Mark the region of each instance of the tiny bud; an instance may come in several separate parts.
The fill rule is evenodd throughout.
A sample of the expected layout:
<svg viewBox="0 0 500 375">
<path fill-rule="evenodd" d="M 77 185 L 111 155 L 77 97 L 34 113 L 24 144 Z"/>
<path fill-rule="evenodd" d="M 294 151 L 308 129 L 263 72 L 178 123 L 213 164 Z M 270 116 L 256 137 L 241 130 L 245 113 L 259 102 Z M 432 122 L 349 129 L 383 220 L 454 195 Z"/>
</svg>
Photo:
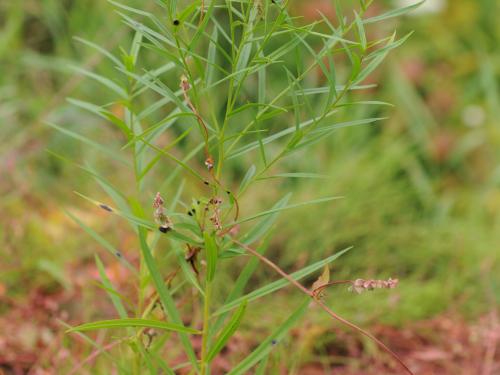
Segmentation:
<svg viewBox="0 0 500 375">
<path fill-rule="evenodd" d="M 240 228 L 239 224 L 237 224 L 232 227 L 231 228 L 228 233 L 229 233 L 229 235 L 233 237 L 237 236 L 240 230 Z"/>
<path fill-rule="evenodd" d="M 181 81 L 180 86 L 182 90 L 186 92 L 187 91 L 190 89 L 190 85 L 188 80 L 186 76 L 184 75 L 181 76 Z"/>
<path fill-rule="evenodd" d="M 164 204 L 164 200 L 159 192 L 157 192 L 155 197 L 153 201 L 153 208 L 158 208 L 163 206 Z"/>
<path fill-rule="evenodd" d="M 173 24 L 174 26 L 178 26 L 180 23 L 180 21 L 178 19 L 174 19 L 176 20 L 173 20 Z"/>
<path fill-rule="evenodd" d="M 205 164 L 208 170 L 211 170 L 214 166 L 214 162 L 213 158 L 209 156 L 205 161 Z"/>
<path fill-rule="evenodd" d="M 171 229 L 170 227 L 166 226 L 160 226 L 159 229 L 160 232 L 165 233 L 169 232 Z"/>
</svg>

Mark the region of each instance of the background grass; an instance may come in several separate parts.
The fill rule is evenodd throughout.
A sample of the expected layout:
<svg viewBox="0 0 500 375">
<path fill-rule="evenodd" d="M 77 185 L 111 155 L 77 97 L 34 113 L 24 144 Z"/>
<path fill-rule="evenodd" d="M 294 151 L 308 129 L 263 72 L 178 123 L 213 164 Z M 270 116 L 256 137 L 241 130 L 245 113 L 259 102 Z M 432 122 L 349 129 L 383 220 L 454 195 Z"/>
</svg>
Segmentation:
<svg viewBox="0 0 500 375">
<path fill-rule="evenodd" d="M 364 325 L 380 322 L 398 326 L 454 310 L 471 320 L 498 305 L 500 246 L 500 81 L 500 26 L 495 18 L 500 10 L 496 0 L 452 0 L 436 13 L 417 13 L 396 21 L 401 35 L 416 29 L 415 34 L 376 73 L 377 88 L 355 94 L 358 100 L 378 98 L 396 106 L 345 113 L 347 119 L 369 115 L 389 118 L 376 124 L 339 130 L 323 144 L 313 157 L 297 154 L 286 160 L 283 169 L 326 173 L 326 180 L 275 180 L 274 189 L 252 191 L 254 204 L 264 207 L 285 189 L 292 191 L 296 200 L 328 195 L 344 195 L 344 200 L 283 213 L 276 228 L 269 256 L 290 271 L 352 244 L 355 248 L 334 265 L 332 279 L 398 277 L 402 282 L 396 291 L 352 296 L 342 289 L 328 291 L 328 302 L 340 313 Z M 70 317 L 92 318 L 109 305 L 95 300 L 106 292 L 87 285 L 97 245 L 62 213 L 63 208 L 74 212 L 107 235 L 114 236 L 125 249 L 132 247 L 118 221 L 110 221 L 71 194 L 74 189 L 95 197 L 104 196 L 82 172 L 45 152 L 49 149 L 78 160 L 86 159 L 105 168 L 99 153 L 53 131 L 45 122 L 62 122 L 112 144 L 118 136 L 94 118 L 68 105 L 67 96 L 106 103 L 109 93 L 70 69 L 71 65 L 83 65 L 104 75 L 113 69 L 97 53 L 72 39 L 79 35 L 113 51 L 129 44 L 132 36 L 107 2 L 96 0 L 83 1 L 31 0 L 0 2 L 0 210 L 0 297 L 7 302 L 0 305 L 0 313 L 7 317 L 11 308 L 30 302 L 36 290 L 49 295 L 60 293 L 75 297 L 62 302 Z M 261 305 L 251 306 L 252 313 L 267 316 L 259 324 L 264 328 L 280 318 L 279 311 L 298 304 L 296 294 L 285 292 Z M 319 7 L 328 15 L 327 1 L 296 1 L 290 12 L 309 18 L 318 16 L 312 9 Z M 104 171 L 117 185 L 126 186 L 127 176 L 110 167 Z M 275 276 L 263 269 L 255 276 L 254 284 Z M 244 166 L 234 163 L 235 185 L 245 172 Z M 378 1 L 379 10 L 402 2 Z M 326 335 L 313 345 L 320 347 L 331 339 Z M 120 282 L 118 270 L 112 276 Z M 228 280 L 234 270 L 227 269 Z"/>
</svg>

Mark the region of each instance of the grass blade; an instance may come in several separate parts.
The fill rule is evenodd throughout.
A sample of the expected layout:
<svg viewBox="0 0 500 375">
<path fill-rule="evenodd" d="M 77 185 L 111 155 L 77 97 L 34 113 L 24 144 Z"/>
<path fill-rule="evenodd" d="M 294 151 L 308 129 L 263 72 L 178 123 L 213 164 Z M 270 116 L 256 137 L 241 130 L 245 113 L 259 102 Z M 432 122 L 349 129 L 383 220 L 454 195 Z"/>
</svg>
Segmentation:
<svg viewBox="0 0 500 375">
<path fill-rule="evenodd" d="M 179 325 L 156 320 L 136 318 L 128 318 L 124 319 L 105 320 L 88 323 L 83 324 L 69 329 L 65 332 L 78 332 L 101 329 L 110 328 L 142 327 L 159 329 L 190 334 L 200 334 L 202 333 L 198 330 Z"/>
<path fill-rule="evenodd" d="M 101 280 L 105 288 L 115 293 L 107 292 L 108 295 L 118 313 L 119 317 L 123 319 L 127 318 L 128 316 L 127 312 L 119 296 L 111 282 L 107 276 L 105 271 L 104 266 L 97 253 L 95 256 L 95 260 Z"/>
<path fill-rule="evenodd" d="M 172 297 L 165 284 L 162 276 L 152 255 L 146 240 L 146 232 L 144 228 L 139 227 L 139 232 L 140 248 L 145 262 L 152 279 L 161 302 L 171 320 L 178 326 L 184 326 L 179 312 Z M 186 332 L 180 332 L 179 335 L 185 352 L 189 360 L 196 369 L 198 368 L 198 363 L 192 344 L 187 335 Z"/>
<path fill-rule="evenodd" d="M 377 16 L 371 17 L 364 20 L 363 21 L 364 24 L 376 23 L 377 22 L 400 16 L 418 7 L 426 1 L 422 0 L 414 4 L 404 7 L 392 10 Z"/>
<path fill-rule="evenodd" d="M 52 123 L 45 123 L 48 125 L 64 134 L 65 134 L 81 142 L 89 145 L 93 147 L 114 159 L 129 166 L 131 165 L 127 160 L 120 156 L 108 146 L 104 146 L 82 135 L 54 124 Z"/>
<path fill-rule="evenodd" d="M 231 310 L 237 307 L 245 300 L 250 302 L 272 293 L 288 285 L 290 282 L 285 279 L 280 279 L 245 295 L 230 302 L 218 309 L 213 315 L 215 316 Z M 349 247 L 320 261 L 317 262 L 289 275 L 295 280 L 299 280 L 309 275 L 333 261 L 351 249 L 353 247 Z"/>
<path fill-rule="evenodd" d="M 224 347 L 229 339 L 231 338 L 238 328 L 244 315 L 248 301 L 244 300 L 241 304 L 237 311 L 236 311 L 227 325 L 220 334 L 219 336 L 210 350 L 207 359 L 210 363 L 215 357 Z"/>
<path fill-rule="evenodd" d="M 312 204 L 316 204 L 328 202 L 333 200 L 342 199 L 342 196 L 332 196 L 334 197 L 329 197 L 313 200 L 281 207 L 274 208 L 266 211 L 261 212 L 252 216 L 247 217 L 237 221 L 238 224 L 253 220 L 260 217 L 268 215 L 273 213 L 295 208 Z"/>
<path fill-rule="evenodd" d="M 305 313 L 310 302 L 309 298 L 306 298 L 301 304 L 289 317 L 248 356 L 228 373 L 228 375 L 240 375 L 247 374 L 249 369 L 250 369 L 269 354 L 274 347 L 273 343 L 278 342 L 284 338 L 287 333 Z"/>
<path fill-rule="evenodd" d="M 218 251 L 216 242 L 214 236 L 204 231 L 204 236 L 205 246 L 206 252 L 207 266 L 206 274 L 207 282 L 211 282 L 215 275 L 217 261 L 217 257 Z"/>
<path fill-rule="evenodd" d="M 137 272 L 133 266 L 124 258 L 121 252 L 120 252 L 105 239 L 92 229 L 80 220 L 74 215 L 68 211 L 65 211 L 66 215 L 67 215 L 74 221 L 87 233 L 92 237 L 115 257 L 126 267 L 134 273 Z"/>
</svg>

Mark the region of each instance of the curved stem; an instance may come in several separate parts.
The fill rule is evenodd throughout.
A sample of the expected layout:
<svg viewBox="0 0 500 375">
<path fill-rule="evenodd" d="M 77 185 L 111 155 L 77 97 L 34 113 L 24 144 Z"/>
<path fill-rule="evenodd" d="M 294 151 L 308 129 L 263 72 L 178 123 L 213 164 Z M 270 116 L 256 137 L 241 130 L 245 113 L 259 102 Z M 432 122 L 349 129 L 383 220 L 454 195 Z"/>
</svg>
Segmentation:
<svg viewBox="0 0 500 375">
<path fill-rule="evenodd" d="M 334 319 L 344 324 L 365 336 L 369 338 L 381 347 L 385 351 L 393 357 L 405 370 L 408 374 L 413 375 L 413 373 L 402 360 L 399 356 L 388 347 L 384 343 L 368 332 L 340 316 L 334 312 L 319 299 L 316 296 L 314 292 L 308 289 L 294 279 L 273 262 L 247 245 L 242 243 L 232 238 L 231 241 L 238 245 L 269 266 L 305 294 L 311 297 L 313 302 L 315 303 Z"/>
</svg>

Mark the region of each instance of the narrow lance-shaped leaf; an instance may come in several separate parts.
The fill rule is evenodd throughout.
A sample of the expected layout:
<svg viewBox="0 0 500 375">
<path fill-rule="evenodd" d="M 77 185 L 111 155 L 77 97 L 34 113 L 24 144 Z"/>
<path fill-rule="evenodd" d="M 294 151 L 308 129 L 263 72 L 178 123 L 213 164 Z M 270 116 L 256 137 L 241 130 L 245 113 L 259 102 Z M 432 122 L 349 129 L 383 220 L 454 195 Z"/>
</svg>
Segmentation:
<svg viewBox="0 0 500 375">
<path fill-rule="evenodd" d="M 243 235 L 241 239 L 244 244 L 249 245 L 263 237 L 270 230 L 272 226 L 276 221 L 281 211 L 280 209 L 286 206 L 288 202 L 292 195 L 292 193 L 288 193 L 275 204 L 270 210 L 276 210 L 270 214 L 263 217 L 263 219 L 254 226 Z"/>
<path fill-rule="evenodd" d="M 363 53 L 367 48 L 367 40 L 363 23 L 360 17 L 356 11 L 355 14 L 355 22 L 357 27 L 357 31 L 360 42 L 360 45 Z"/>
<path fill-rule="evenodd" d="M 404 7 L 392 10 L 377 16 L 371 17 L 363 20 L 363 23 L 368 24 L 373 23 L 400 16 L 418 7 L 426 1 L 422 0 L 414 4 Z"/>
<path fill-rule="evenodd" d="M 83 109 L 100 117 L 107 120 L 118 127 L 126 136 L 128 138 L 130 138 L 131 134 L 130 130 L 123 121 L 123 120 L 118 117 L 108 110 L 92 103 L 70 98 L 66 100 L 73 105 Z"/>
<path fill-rule="evenodd" d="M 204 237 L 206 254 L 207 266 L 206 274 L 207 282 L 211 282 L 214 278 L 216 269 L 217 261 L 217 257 L 218 251 L 216 242 L 214 236 L 204 231 Z"/>
<path fill-rule="evenodd" d="M 312 179 L 310 178 L 321 179 L 328 178 L 328 176 L 326 175 L 314 173 L 300 172 L 294 172 L 292 173 L 282 173 L 269 176 L 261 177 L 260 176 L 258 180 L 272 179 L 275 178 L 301 178 Z"/>
<path fill-rule="evenodd" d="M 152 255 L 146 240 L 146 233 L 145 228 L 139 227 L 139 234 L 140 248 L 145 262 L 159 296 L 161 302 L 165 309 L 167 314 L 174 324 L 181 326 L 184 326 L 179 312 L 172 297 L 165 284 L 162 276 Z M 179 335 L 185 352 L 189 360 L 195 368 L 198 368 L 198 363 L 192 344 L 187 335 L 186 332 L 180 332 Z"/>
<path fill-rule="evenodd" d="M 256 251 L 261 254 L 265 253 L 268 247 L 268 238 L 273 225 L 279 216 L 280 212 L 276 212 L 263 218 L 242 237 L 241 241 L 247 245 L 249 245 L 258 240 L 264 238 L 261 244 L 257 247 Z M 252 257 L 241 271 L 230 293 L 224 302 L 226 304 L 241 296 L 252 275 L 258 267 L 259 261 L 256 257 Z M 224 313 L 219 315 L 215 323 L 212 325 L 210 333 L 211 335 L 218 330 L 225 320 L 227 313 Z M 278 208 L 286 205 L 293 194 L 289 193 L 277 202 L 272 208 Z M 243 254 L 245 254 L 244 249 L 241 249 Z"/>
<path fill-rule="evenodd" d="M 258 103 L 265 103 L 266 99 L 266 81 L 267 83 L 266 76 L 267 76 L 266 71 L 266 66 L 262 66 L 258 71 Z M 268 165 L 267 164 L 267 159 L 265 149 L 262 141 L 260 132 L 259 132 L 261 125 L 260 121 L 257 121 L 256 124 L 257 131 L 257 136 L 259 144 L 260 155 L 262 159 L 264 166 Z M 264 52 L 260 51 L 259 56 L 261 58 L 263 57 L 263 53 Z M 257 43 L 257 45 L 260 50 L 260 45 Z"/>
<path fill-rule="evenodd" d="M 152 221 L 144 219 L 130 213 L 124 212 L 117 209 L 108 205 L 95 200 L 75 191 L 75 195 L 76 194 L 97 206 L 106 211 L 112 214 L 125 218 L 129 222 L 141 228 L 143 228 L 156 231 L 158 228 L 156 224 Z M 189 237 L 173 228 L 169 230 L 167 235 L 173 239 L 183 242 L 186 242 L 195 245 L 200 245 L 200 242 L 193 238 Z"/>
<path fill-rule="evenodd" d="M 231 319 L 228 323 L 224 328 L 210 350 L 207 357 L 208 362 L 211 362 L 215 357 L 224 347 L 228 341 L 234 334 L 238 328 L 244 315 L 246 309 L 247 303 L 246 301 L 243 301 L 239 308 L 234 314 Z"/>
<path fill-rule="evenodd" d="M 240 83 L 244 73 L 243 69 L 246 68 L 249 61 L 250 55 L 252 48 L 253 43 L 251 41 L 253 30 L 252 31 L 257 14 L 257 7 L 255 4 L 250 10 L 249 20 L 245 23 L 246 27 L 245 31 L 246 33 L 242 43 L 238 52 L 238 59 L 234 70 L 243 72 L 235 76 L 236 85 Z"/>
<path fill-rule="evenodd" d="M 340 199 L 344 198 L 341 196 L 333 196 L 335 197 L 330 197 L 313 200 L 296 204 L 294 204 L 282 207 L 275 208 L 265 211 L 259 213 L 255 215 L 249 217 L 243 218 L 236 223 L 241 223 L 253 220 L 259 217 L 265 216 L 273 213 L 294 208 L 296 208 L 307 205 L 314 204 L 323 203 L 334 200 Z"/>
<path fill-rule="evenodd" d="M 213 315 L 218 315 L 231 310 L 240 305 L 243 300 L 250 302 L 272 293 L 288 285 L 290 282 L 285 279 L 280 279 L 245 295 L 245 296 L 235 299 L 218 309 Z M 317 262 L 289 275 L 295 280 L 299 280 L 309 275 L 338 258 L 353 247 L 349 247 L 323 260 Z"/>
<path fill-rule="evenodd" d="M 116 160 L 129 166 L 131 166 L 129 162 L 115 151 L 110 148 L 109 145 L 105 146 L 95 141 L 94 141 L 87 137 L 52 123 L 45 123 L 48 125 L 64 134 L 65 134 L 81 142 L 91 146 L 102 152 L 107 155 Z"/>
<path fill-rule="evenodd" d="M 260 360 L 260 362 L 257 367 L 255 371 L 255 375 L 265 375 L 270 353 L 266 353 L 268 354 L 264 355 L 264 358 Z"/>
<path fill-rule="evenodd" d="M 214 80 L 215 72 L 216 55 L 216 46 L 218 39 L 218 29 L 216 28 L 215 27 L 212 33 L 208 51 L 208 58 L 206 78 L 206 86 L 210 86 Z"/>
<path fill-rule="evenodd" d="M 242 180 L 240 184 L 239 190 L 239 194 L 242 194 L 246 189 L 252 180 L 255 174 L 256 170 L 256 168 L 254 164 L 252 164 L 246 173 Z"/>
<path fill-rule="evenodd" d="M 81 338 L 81 339 L 89 344 L 101 353 L 112 362 L 121 370 L 123 374 L 129 374 L 129 369 L 124 367 L 121 361 L 117 359 L 112 355 L 101 345 L 92 339 L 85 333 L 77 331 L 71 332 Z M 58 323 L 69 329 L 73 327 L 63 321 L 56 319 Z"/>
<path fill-rule="evenodd" d="M 267 355 L 268 355 L 273 348 L 277 344 L 285 337 L 288 332 L 306 312 L 310 301 L 307 297 L 301 304 L 273 333 L 269 336 L 249 355 L 241 362 L 239 364 L 232 368 L 228 375 L 240 375 L 247 374 L 249 370 Z"/>
<path fill-rule="evenodd" d="M 122 63 L 119 59 L 104 48 L 92 42 L 87 40 L 80 37 L 79 37 L 74 36 L 73 39 L 94 49 L 111 60 L 117 66 L 123 67 Z"/>
<path fill-rule="evenodd" d="M 119 259 L 122 264 L 134 273 L 137 272 L 133 266 L 124 258 L 122 253 L 120 252 L 105 239 L 91 228 L 84 223 L 74 215 L 68 211 L 64 212 L 83 229 L 87 233 L 92 237 L 100 244 L 109 252 L 115 257 Z"/>
<path fill-rule="evenodd" d="M 76 72 L 86 76 L 93 79 L 117 94 L 123 99 L 126 99 L 127 94 L 125 89 L 110 79 L 93 72 L 88 71 L 85 69 L 75 66 L 71 68 Z"/>
<path fill-rule="evenodd" d="M 99 329 L 112 328 L 139 327 L 153 328 L 190 334 L 201 334 L 201 331 L 172 323 L 148 319 L 134 318 L 105 320 L 87 323 L 68 329 L 67 332 L 79 332 Z"/>
<path fill-rule="evenodd" d="M 173 241 L 171 241 L 172 247 L 175 252 L 177 259 L 178 264 L 179 264 L 184 275 L 187 281 L 195 288 L 199 291 L 202 296 L 204 296 L 204 291 L 199 284 L 197 279 L 193 271 L 188 264 L 181 249 L 179 245 Z"/>
<path fill-rule="evenodd" d="M 118 293 L 116 293 L 115 289 L 106 274 L 104 266 L 97 253 L 95 256 L 95 260 L 101 280 L 104 287 L 114 292 L 108 292 L 108 295 L 118 313 L 119 317 L 123 319 L 128 317 L 127 312 L 120 298 Z"/>
<path fill-rule="evenodd" d="M 404 43 L 411 35 L 412 33 L 406 34 L 406 36 L 395 42 L 394 43 L 394 39 L 395 35 L 393 35 L 386 46 L 375 52 L 372 56 L 376 56 L 364 67 L 356 78 L 354 83 L 356 84 L 361 82 L 369 76 L 383 61 L 387 55 L 389 51 Z"/>
</svg>

